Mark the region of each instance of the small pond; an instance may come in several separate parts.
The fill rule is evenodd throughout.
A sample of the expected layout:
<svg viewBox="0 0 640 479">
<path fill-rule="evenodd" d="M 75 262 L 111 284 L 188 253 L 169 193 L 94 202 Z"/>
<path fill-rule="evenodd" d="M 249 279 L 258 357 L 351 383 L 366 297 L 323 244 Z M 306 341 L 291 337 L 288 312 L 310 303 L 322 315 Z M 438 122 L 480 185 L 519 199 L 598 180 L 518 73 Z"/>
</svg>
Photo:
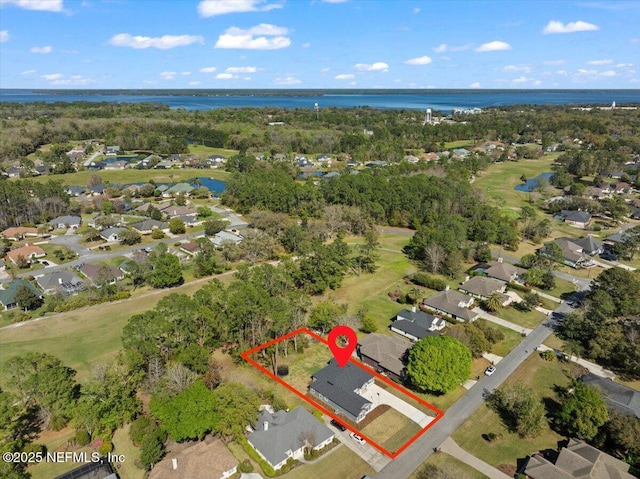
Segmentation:
<svg viewBox="0 0 640 479">
<path fill-rule="evenodd" d="M 534 178 L 528 179 L 525 183 L 519 184 L 514 187 L 515 190 L 525 192 L 531 192 L 535 190 L 538 185 L 539 181 L 543 179 L 548 180 L 553 176 L 553 172 L 545 172 L 540 174 Z"/>
</svg>

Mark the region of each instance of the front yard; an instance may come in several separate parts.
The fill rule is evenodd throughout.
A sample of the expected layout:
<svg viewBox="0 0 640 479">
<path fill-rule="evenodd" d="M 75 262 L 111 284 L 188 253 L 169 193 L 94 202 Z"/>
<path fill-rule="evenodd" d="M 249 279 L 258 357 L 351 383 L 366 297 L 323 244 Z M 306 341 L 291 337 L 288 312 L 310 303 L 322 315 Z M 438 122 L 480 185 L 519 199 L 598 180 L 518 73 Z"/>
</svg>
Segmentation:
<svg viewBox="0 0 640 479">
<path fill-rule="evenodd" d="M 410 439 L 421 430 L 420 426 L 393 408 L 389 408 L 381 415 L 367 425 L 362 430 L 363 434 L 369 437 L 389 451 L 394 452 L 405 444 Z"/>
</svg>

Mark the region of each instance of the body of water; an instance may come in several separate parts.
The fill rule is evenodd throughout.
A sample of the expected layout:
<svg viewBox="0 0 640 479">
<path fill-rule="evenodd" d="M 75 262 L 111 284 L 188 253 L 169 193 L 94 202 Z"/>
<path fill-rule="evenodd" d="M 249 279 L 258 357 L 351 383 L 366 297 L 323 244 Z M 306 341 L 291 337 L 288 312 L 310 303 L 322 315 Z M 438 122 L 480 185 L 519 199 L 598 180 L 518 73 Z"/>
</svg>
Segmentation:
<svg viewBox="0 0 640 479">
<path fill-rule="evenodd" d="M 143 102 L 162 103 L 172 108 L 182 108 L 188 110 L 203 110 L 246 107 L 313 108 L 317 104 L 319 109 L 330 107 L 352 108 L 357 107 L 368 107 L 380 109 L 405 109 L 424 110 L 428 108 L 447 113 L 455 109 L 485 108 L 518 104 L 545 105 L 595 105 L 610 106 L 614 101 L 618 105 L 640 102 L 640 90 L 409 90 L 384 91 L 374 90 L 352 92 L 327 90 L 266 92 L 254 91 L 249 92 L 200 91 L 189 94 L 179 90 L 155 92 L 130 90 L 120 93 L 116 91 L 43 91 L 0 89 L 0 102 L 16 102 L 20 103 L 35 102 L 112 102 L 135 103 Z"/>
<path fill-rule="evenodd" d="M 539 184 L 539 180 L 549 180 L 553 176 L 553 172 L 543 172 L 534 178 L 528 179 L 525 183 L 517 185 L 514 188 L 515 190 L 525 192 L 531 192 L 535 190 Z"/>
</svg>

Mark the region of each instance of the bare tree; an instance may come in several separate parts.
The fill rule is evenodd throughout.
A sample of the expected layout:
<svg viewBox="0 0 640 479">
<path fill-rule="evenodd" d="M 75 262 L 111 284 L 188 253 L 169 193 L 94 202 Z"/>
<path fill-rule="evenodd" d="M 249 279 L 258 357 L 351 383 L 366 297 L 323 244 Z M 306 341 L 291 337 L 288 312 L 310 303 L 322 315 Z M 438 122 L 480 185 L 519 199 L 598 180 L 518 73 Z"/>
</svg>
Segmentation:
<svg viewBox="0 0 640 479">
<path fill-rule="evenodd" d="M 167 381 L 167 387 L 177 394 L 183 391 L 195 382 L 198 377 L 196 373 L 179 363 L 173 363 L 168 366 L 164 376 Z"/>
<path fill-rule="evenodd" d="M 433 273 L 437 273 L 442 266 L 445 260 L 446 254 L 443 248 L 439 244 L 433 243 L 426 246 L 425 251 L 425 260 L 424 260 L 427 270 Z"/>
<path fill-rule="evenodd" d="M 307 454 L 310 454 L 313 449 L 316 445 L 316 435 L 314 430 L 311 429 L 301 432 L 298 438 L 301 443 L 302 443 L 305 450 Z"/>
</svg>

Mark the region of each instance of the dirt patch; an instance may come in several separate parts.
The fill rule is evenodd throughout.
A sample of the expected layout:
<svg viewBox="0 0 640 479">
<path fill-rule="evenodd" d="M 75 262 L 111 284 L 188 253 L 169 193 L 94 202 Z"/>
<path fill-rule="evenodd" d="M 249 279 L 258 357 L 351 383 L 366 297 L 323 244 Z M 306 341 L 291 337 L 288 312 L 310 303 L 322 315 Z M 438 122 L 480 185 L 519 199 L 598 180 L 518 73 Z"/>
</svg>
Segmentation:
<svg viewBox="0 0 640 479">
<path fill-rule="evenodd" d="M 514 477 L 516 473 L 516 466 L 512 464 L 501 464 L 496 468 L 506 474 L 510 477 Z"/>
</svg>

